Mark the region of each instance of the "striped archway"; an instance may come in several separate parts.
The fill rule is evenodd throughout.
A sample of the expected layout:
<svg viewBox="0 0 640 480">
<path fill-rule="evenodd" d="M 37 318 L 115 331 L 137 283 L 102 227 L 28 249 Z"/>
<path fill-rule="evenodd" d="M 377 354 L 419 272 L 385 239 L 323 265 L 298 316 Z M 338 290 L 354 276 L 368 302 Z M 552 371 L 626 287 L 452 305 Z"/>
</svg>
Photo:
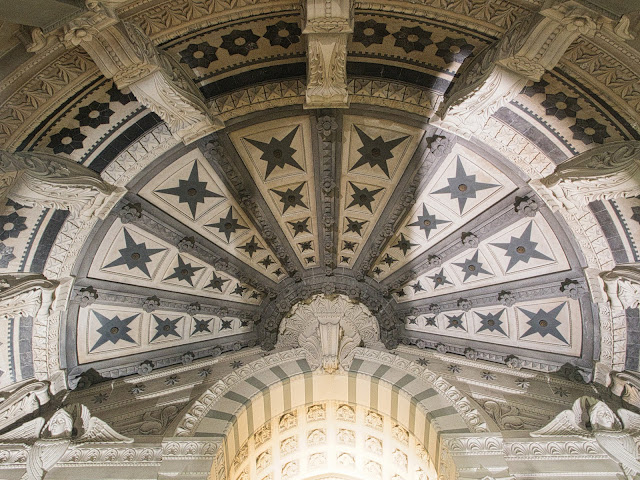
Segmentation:
<svg viewBox="0 0 640 480">
<path fill-rule="evenodd" d="M 263 451 L 256 447 L 256 435 L 275 437 L 280 433 L 279 423 L 289 416 L 295 417 L 296 424 L 307 421 L 312 411 L 318 411 L 322 418 L 335 417 L 339 409 L 346 407 L 359 417 L 356 424 L 366 424 L 369 415 L 381 418 L 380 432 L 393 436 L 394 428 L 407 432 L 413 440 L 412 451 L 423 451 L 424 463 L 434 469 L 440 454 L 440 438 L 445 433 L 479 433 L 489 431 L 485 420 L 462 393 L 445 380 L 426 368 L 387 352 L 358 348 L 347 371 L 330 375 L 312 371 L 301 348 L 272 354 L 245 366 L 216 383 L 196 401 L 178 423 L 175 433 L 178 437 L 219 438 L 224 458 L 217 457 L 215 480 L 260 479 L 255 465 L 249 470 L 241 468 L 250 446 L 256 462 Z M 420 476 L 417 466 L 412 473 L 408 468 L 406 480 L 431 480 L 430 476 Z M 359 432 L 353 446 L 357 451 L 359 446 L 365 447 L 366 432 Z M 270 452 L 270 465 L 281 460 L 275 452 Z M 280 471 L 271 478 L 294 478 Z M 382 472 L 380 478 L 387 478 Z"/>
</svg>

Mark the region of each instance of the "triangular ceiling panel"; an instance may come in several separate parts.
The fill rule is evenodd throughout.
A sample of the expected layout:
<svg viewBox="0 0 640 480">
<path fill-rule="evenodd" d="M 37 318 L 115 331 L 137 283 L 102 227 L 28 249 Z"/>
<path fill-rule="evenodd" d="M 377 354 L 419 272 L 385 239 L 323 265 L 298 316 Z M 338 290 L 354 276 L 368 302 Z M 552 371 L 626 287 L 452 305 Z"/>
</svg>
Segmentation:
<svg viewBox="0 0 640 480">
<path fill-rule="evenodd" d="M 140 196 L 180 221 L 259 272 L 276 281 L 280 281 L 286 276 L 277 259 L 211 166 L 198 150 L 193 150 L 166 167 L 147 183 L 140 191 Z M 271 261 L 264 262 L 268 256 Z"/>
<path fill-rule="evenodd" d="M 314 179 L 314 164 L 311 143 L 311 125 L 308 117 L 297 117 L 283 120 L 277 120 L 264 124 L 257 124 L 231 133 L 230 137 L 238 153 L 244 162 L 252 178 L 305 269 L 318 266 L 318 244 L 316 206 L 316 195 Z"/>
<path fill-rule="evenodd" d="M 137 286 L 154 288 L 173 292 L 177 291 L 188 294 L 249 304 L 259 304 L 264 297 L 261 293 L 223 272 L 185 252 L 179 252 L 177 248 L 134 225 L 123 225 L 118 218 L 112 225 L 97 250 L 89 270 L 89 277 Z"/>
<path fill-rule="evenodd" d="M 394 191 L 421 139 L 423 131 L 419 129 L 384 120 L 346 115 L 343 120 L 343 136 L 342 165 L 340 177 L 340 190 L 342 194 L 338 216 L 338 265 L 351 268 L 360 253 L 365 240 L 367 239 Z"/>
</svg>

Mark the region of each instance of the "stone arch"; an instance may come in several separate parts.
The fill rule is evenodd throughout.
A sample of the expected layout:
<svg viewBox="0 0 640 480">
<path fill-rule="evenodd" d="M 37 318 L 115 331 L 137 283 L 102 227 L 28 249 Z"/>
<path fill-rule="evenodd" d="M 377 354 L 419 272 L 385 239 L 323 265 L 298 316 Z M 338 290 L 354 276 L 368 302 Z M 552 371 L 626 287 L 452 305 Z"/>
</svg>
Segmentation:
<svg viewBox="0 0 640 480">
<path fill-rule="evenodd" d="M 347 405 L 354 409 L 378 414 L 388 411 L 387 419 L 416 437 L 419 444 L 424 446 L 433 466 L 438 464 L 441 435 L 448 433 L 483 433 L 489 431 L 486 419 L 460 391 L 444 379 L 426 368 L 390 353 L 358 347 L 346 372 L 330 374 L 313 371 L 306 360 L 305 351 L 300 348 L 271 354 L 240 368 L 213 385 L 195 401 L 177 423 L 174 435 L 180 437 L 219 439 L 224 457 L 225 472 L 229 472 L 232 461 L 250 438 L 261 428 L 273 419 L 280 419 L 288 413 L 320 405 L 326 409 Z M 216 463 L 216 468 L 221 469 L 220 458 Z"/>
</svg>

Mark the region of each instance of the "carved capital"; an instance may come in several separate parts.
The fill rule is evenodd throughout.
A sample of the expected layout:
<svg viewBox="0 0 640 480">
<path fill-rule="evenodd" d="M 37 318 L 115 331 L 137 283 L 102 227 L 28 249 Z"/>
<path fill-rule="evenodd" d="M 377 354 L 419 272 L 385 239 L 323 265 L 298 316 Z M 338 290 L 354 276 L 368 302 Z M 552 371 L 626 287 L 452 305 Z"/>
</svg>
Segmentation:
<svg viewBox="0 0 640 480">
<path fill-rule="evenodd" d="M 41 315 L 47 316 L 53 301 L 54 293 L 57 286 L 57 282 L 52 282 L 39 275 L 28 275 L 23 277 L 16 277 L 4 276 L 1 280 L 5 284 L 5 288 L 0 292 L 0 319 L 4 320 L 19 316 L 30 316 L 35 318 Z"/>
<path fill-rule="evenodd" d="M 96 217 L 104 219 L 113 206 L 127 192 L 124 188 L 116 187 L 105 182 L 94 172 L 73 161 L 49 154 L 29 152 L 11 153 L 0 150 L 0 199 L 8 198 L 24 205 L 69 210 L 76 218 L 86 221 Z"/>
<path fill-rule="evenodd" d="M 600 275 L 605 285 L 605 289 L 613 310 L 617 310 L 631 308 L 637 308 L 640 304 L 640 269 L 635 265 L 620 265 L 615 267 L 612 271 L 605 272 Z"/>
<path fill-rule="evenodd" d="M 307 37 L 308 44 L 307 51 L 308 64 L 307 69 L 307 87 L 304 108 L 347 108 L 349 103 L 346 74 L 346 55 L 347 37 L 353 30 L 353 7 L 351 0 L 307 0 L 304 4 L 305 24 L 303 32 Z"/>
<path fill-rule="evenodd" d="M 517 96 L 528 81 L 539 81 L 544 72 L 554 68 L 571 43 L 580 35 L 593 36 L 604 20 L 597 14 L 572 1 L 559 4 L 516 21 L 501 39 L 483 51 L 470 63 L 440 106 L 430 123 L 467 138 L 479 133 L 490 116 Z"/>
<path fill-rule="evenodd" d="M 561 204 L 568 209 L 585 206 L 592 201 L 613 199 L 620 197 L 630 197 L 640 195 L 640 141 L 615 142 L 595 148 L 574 157 L 558 166 L 553 174 L 531 183 L 540 190 L 541 195 L 551 208 L 557 210 Z"/>
<path fill-rule="evenodd" d="M 224 127 L 223 122 L 212 113 L 186 71 L 169 55 L 156 47 L 140 28 L 132 24 L 120 21 L 112 9 L 99 2 L 87 1 L 88 11 L 65 26 L 62 40 L 68 48 L 79 46 L 87 51 L 102 73 L 108 78 L 112 78 L 120 90 L 128 87 L 140 102 L 163 119 L 171 131 L 187 144 Z"/>
<path fill-rule="evenodd" d="M 362 304 L 352 302 L 342 295 L 332 296 L 316 295 L 313 299 L 296 305 L 291 314 L 284 319 L 280 327 L 277 347 L 301 347 L 306 351 L 309 364 L 314 368 L 321 368 L 328 373 L 333 373 L 341 368 L 347 369 L 353 357 L 354 349 L 362 343 L 369 348 L 383 349 L 376 319 Z"/>
</svg>

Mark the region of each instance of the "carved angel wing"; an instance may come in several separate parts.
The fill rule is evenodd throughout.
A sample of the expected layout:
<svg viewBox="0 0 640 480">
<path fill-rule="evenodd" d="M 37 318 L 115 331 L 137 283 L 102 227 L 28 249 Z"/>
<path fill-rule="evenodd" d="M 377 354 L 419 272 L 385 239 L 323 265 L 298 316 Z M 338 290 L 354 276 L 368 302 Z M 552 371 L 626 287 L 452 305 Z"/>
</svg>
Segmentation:
<svg viewBox="0 0 640 480">
<path fill-rule="evenodd" d="M 39 438 L 45 423 L 44 418 L 38 417 L 0 436 L 0 443 L 15 443 L 19 442 L 24 443 L 31 443 Z"/>
<path fill-rule="evenodd" d="M 530 434 L 533 437 L 555 436 L 566 435 L 575 435 L 588 436 L 589 432 L 581 426 L 573 410 L 565 410 L 559 414 L 548 424 L 544 427 Z"/>
<path fill-rule="evenodd" d="M 596 440 L 603 450 L 604 450 L 613 458 L 619 462 L 625 472 L 635 476 L 640 472 L 640 463 L 637 459 L 636 453 L 637 449 L 635 441 L 629 434 L 616 432 L 599 432 L 595 434 Z"/>
<path fill-rule="evenodd" d="M 624 431 L 634 438 L 640 437 L 640 415 L 630 411 L 626 409 L 618 409 L 617 413 L 622 422 Z"/>
<path fill-rule="evenodd" d="M 92 416 L 86 406 L 80 405 L 81 412 L 80 413 L 83 431 L 82 435 L 76 439 L 75 443 L 132 443 L 133 439 L 124 436 L 118 433 L 114 430 L 105 422 L 96 417 Z"/>
</svg>

